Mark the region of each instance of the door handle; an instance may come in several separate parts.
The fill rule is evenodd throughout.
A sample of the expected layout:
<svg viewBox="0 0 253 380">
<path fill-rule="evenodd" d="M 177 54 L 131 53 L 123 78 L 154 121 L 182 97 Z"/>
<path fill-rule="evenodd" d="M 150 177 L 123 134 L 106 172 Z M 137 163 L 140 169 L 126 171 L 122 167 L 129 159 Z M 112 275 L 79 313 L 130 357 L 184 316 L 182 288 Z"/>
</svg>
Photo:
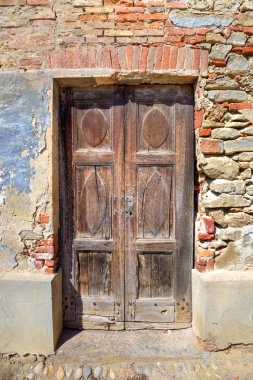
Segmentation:
<svg viewBox="0 0 253 380">
<path fill-rule="evenodd" d="M 134 197 L 132 195 L 128 195 L 126 198 L 126 216 L 128 217 L 132 217 L 133 215 L 134 201 Z"/>
</svg>

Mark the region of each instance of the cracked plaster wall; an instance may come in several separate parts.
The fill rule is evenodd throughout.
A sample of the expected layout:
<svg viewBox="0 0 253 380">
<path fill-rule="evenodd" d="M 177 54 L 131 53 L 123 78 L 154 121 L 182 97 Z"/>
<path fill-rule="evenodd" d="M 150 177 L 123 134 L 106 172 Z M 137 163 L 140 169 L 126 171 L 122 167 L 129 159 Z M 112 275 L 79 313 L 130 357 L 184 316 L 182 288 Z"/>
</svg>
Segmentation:
<svg viewBox="0 0 253 380">
<path fill-rule="evenodd" d="M 54 234 L 54 207 L 53 175 L 52 156 L 58 149 L 52 150 L 52 134 L 50 108 L 52 74 L 51 69 L 63 69 L 67 70 L 99 67 L 103 70 L 110 68 L 122 71 L 121 82 L 132 75 L 131 69 L 138 59 L 140 83 L 144 82 L 153 70 L 171 69 L 179 56 L 183 56 L 187 66 L 196 58 L 209 55 L 209 64 L 205 73 L 198 78 L 195 94 L 195 119 L 197 168 L 199 175 L 196 185 L 198 192 L 198 209 L 196 225 L 196 268 L 200 271 L 223 268 L 237 270 L 253 270 L 253 163 L 253 117 L 252 113 L 253 93 L 253 6 L 250 0 L 184 0 L 180 1 L 160 0 L 96 0 L 92 2 L 84 0 L 0 0 L 1 13 L 0 48 L 1 84 L 2 88 L 0 118 L 1 127 L 0 136 L 5 143 L 0 147 L 1 191 L 1 234 L 0 263 L 2 268 L 12 268 L 19 262 L 18 268 L 27 267 L 27 257 L 31 269 L 35 263 L 40 270 L 46 263 L 52 265 L 57 245 Z M 174 84 L 177 79 L 178 72 L 174 71 Z M 37 249 L 36 263 L 32 254 Z M 28 70 L 49 70 L 32 73 Z"/>
<path fill-rule="evenodd" d="M 41 215 L 46 215 L 51 213 L 50 195 L 52 168 L 49 162 L 52 136 L 50 125 L 51 121 L 50 108 L 50 101 L 52 92 L 50 78 L 42 73 L 34 74 L 14 73 L 1 73 L 0 78 L 0 86 L 2 90 L 0 94 L 0 138 L 1 142 L 0 155 L 0 168 L 1 172 L 0 193 L 0 270 L 9 270 L 13 268 L 24 269 L 28 267 L 34 269 L 34 259 L 29 259 L 23 254 L 24 244 L 22 240 L 25 231 L 29 231 L 45 237 L 52 234 L 52 226 L 49 222 L 45 227 L 40 221 Z M 25 236 L 29 238 L 26 243 L 35 244 L 34 236 Z"/>
</svg>

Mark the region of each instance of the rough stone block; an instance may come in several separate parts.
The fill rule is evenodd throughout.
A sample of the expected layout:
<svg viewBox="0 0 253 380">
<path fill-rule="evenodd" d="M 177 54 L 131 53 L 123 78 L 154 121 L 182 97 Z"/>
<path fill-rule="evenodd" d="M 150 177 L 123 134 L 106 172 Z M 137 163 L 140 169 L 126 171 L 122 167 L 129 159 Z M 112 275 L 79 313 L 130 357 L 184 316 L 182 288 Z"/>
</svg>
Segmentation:
<svg viewBox="0 0 253 380">
<path fill-rule="evenodd" d="M 23 354 L 28 353 L 49 355 L 53 353 L 62 330 L 62 294 L 61 273 L 53 275 L 47 275 L 39 273 L 29 273 L 5 272 L 0 275 L 0 298 L 1 302 L 0 313 L 0 353 L 14 353 Z"/>
<path fill-rule="evenodd" d="M 250 136 L 250 138 L 246 138 L 233 141 L 226 141 L 224 144 L 225 152 L 228 154 L 233 154 L 238 152 L 242 152 L 253 151 L 253 140 Z"/>
<path fill-rule="evenodd" d="M 200 273 L 194 269 L 192 274 L 193 304 L 193 331 L 201 340 L 212 343 L 214 348 L 223 349 L 233 344 L 253 344 L 253 326 L 252 322 L 253 304 L 253 272 L 244 272 L 219 270 L 211 272 Z"/>
<path fill-rule="evenodd" d="M 222 154 L 224 150 L 223 146 L 223 142 L 218 140 L 208 139 L 201 139 L 200 145 L 200 149 L 202 153 L 207 154 Z"/>
<path fill-rule="evenodd" d="M 248 99 L 248 95 L 243 91 L 229 90 L 210 90 L 212 91 L 208 91 L 208 98 L 215 101 L 219 103 L 228 102 L 233 102 L 237 103 L 244 102 Z"/>
<path fill-rule="evenodd" d="M 234 195 L 226 194 L 222 193 L 222 194 L 218 196 L 210 191 L 208 191 L 205 195 L 203 202 L 203 206 L 207 208 L 224 208 L 237 207 L 241 207 L 250 206 L 251 202 L 250 200 L 246 199 L 241 195 Z"/>
<path fill-rule="evenodd" d="M 227 41 L 227 43 L 232 45 L 235 46 L 244 46 L 247 38 L 246 34 L 241 32 L 232 32 L 231 35 Z"/>
<path fill-rule="evenodd" d="M 182 14 L 178 13 L 173 13 L 170 17 L 170 19 L 173 24 L 174 25 L 178 27 L 187 28 L 192 28 L 213 27 L 217 27 L 219 28 L 228 26 L 233 22 L 233 18 L 228 16 L 209 15 L 205 15 L 205 18 L 201 15 L 197 15 L 190 13 L 186 13 Z"/>
<path fill-rule="evenodd" d="M 229 56 L 228 61 L 227 68 L 229 71 L 241 73 L 245 73 L 248 71 L 249 67 L 249 61 L 244 57 L 234 53 L 230 53 Z"/>
<path fill-rule="evenodd" d="M 206 158 L 206 163 L 204 167 L 203 165 L 203 170 L 204 172 L 209 178 L 216 179 L 220 178 L 225 179 L 232 180 L 236 178 L 239 173 L 239 167 L 238 163 L 227 157 L 209 157 L 211 158 Z"/>
<path fill-rule="evenodd" d="M 215 44 L 212 49 L 210 56 L 209 56 L 211 60 L 216 60 L 220 61 L 221 60 L 225 60 L 227 55 L 231 50 L 232 49 L 232 45 L 216 44 Z"/>
</svg>

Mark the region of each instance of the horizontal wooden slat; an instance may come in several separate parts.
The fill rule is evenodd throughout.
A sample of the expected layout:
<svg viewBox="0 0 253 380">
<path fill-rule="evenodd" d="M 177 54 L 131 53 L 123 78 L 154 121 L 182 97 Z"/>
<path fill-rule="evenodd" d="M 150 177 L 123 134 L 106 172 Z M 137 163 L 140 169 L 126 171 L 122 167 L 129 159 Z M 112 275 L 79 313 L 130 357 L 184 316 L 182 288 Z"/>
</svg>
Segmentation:
<svg viewBox="0 0 253 380">
<path fill-rule="evenodd" d="M 92 297 L 77 297 L 76 300 L 76 315 L 80 317 L 81 316 L 86 315 L 103 317 L 107 317 L 114 320 L 115 312 L 115 303 L 113 299 L 111 298 L 94 297 L 96 296 Z"/>
<path fill-rule="evenodd" d="M 175 322 L 167 323 L 162 323 L 142 322 L 126 322 L 125 325 L 125 329 L 130 330 L 165 330 L 184 329 L 189 328 L 191 327 L 191 323 L 179 323 Z"/>
<path fill-rule="evenodd" d="M 133 301 L 133 307 L 134 321 L 149 322 L 174 322 L 174 317 L 175 319 L 174 312 L 175 307 L 174 305 L 175 303 L 173 299 L 167 298 L 162 299 L 162 298 L 144 298 Z"/>
<path fill-rule="evenodd" d="M 114 241 L 112 240 L 99 240 L 83 239 L 79 238 L 81 239 L 75 239 L 73 242 L 73 246 L 76 250 L 89 251 L 101 251 L 112 252 L 114 248 Z"/>
<path fill-rule="evenodd" d="M 103 165 L 103 166 L 107 164 L 109 165 L 113 163 L 114 158 L 114 154 L 112 152 L 90 151 L 77 151 L 73 152 L 73 161 L 75 164 L 82 165 Z"/>
<path fill-rule="evenodd" d="M 136 156 L 136 164 L 139 165 L 146 165 L 144 164 L 153 165 L 175 165 L 176 155 L 173 153 L 166 152 L 166 154 L 157 153 L 153 154 L 152 153 L 152 152 L 143 153 L 141 152 L 137 152 L 135 158 Z"/>
<path fill-rule="evenodd" d="M 172 254 L 173 252 L 176 248 L 176 241 L 174 240 L 163 240 L 147 239 L 140 239 L 142 240 L 137 240 L 134 245 L 136 251 L 145 253 L 146 252 L 161 252 L 165 253 Z"/>
</svg>

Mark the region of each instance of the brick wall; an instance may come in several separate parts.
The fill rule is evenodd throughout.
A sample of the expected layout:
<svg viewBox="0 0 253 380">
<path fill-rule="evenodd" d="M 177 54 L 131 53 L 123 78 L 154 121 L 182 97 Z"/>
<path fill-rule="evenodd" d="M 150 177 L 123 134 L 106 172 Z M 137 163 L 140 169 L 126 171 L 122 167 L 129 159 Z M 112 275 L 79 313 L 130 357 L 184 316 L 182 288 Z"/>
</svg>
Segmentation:
<svg viewBox="0 0 253 380">
<path fill-rule="evenodd" d="M 253 1 L 225 0 L 154 1 L 150 0 L 63 0 L 59 1 L 41 0 L 0 0 L 1 24 L 0 66 L 2 71 L 16 71 L 93 68 L 111 68 L 117 71 L 137 71 L 141 72 L 164 71 L 192 71 L 198 78 L 195 94 L 195 123 L 197 168 L 199 175 L 195 188 L 198 194 L 199 206 L 196 224 L 196 267 L 201 271 L 217 268 L 238 269 L 253 269 L 253 179 L 252 175 L 253 145 L 252 75 L 253 71 Z M 35 258 L 37 268 L 51 272 L 56 268 L 57 260 L 54 260 L 56 248 L 53 236 L 36 240 L 35 248 L 29 251 L 29 255 Z"/>
</svg>

